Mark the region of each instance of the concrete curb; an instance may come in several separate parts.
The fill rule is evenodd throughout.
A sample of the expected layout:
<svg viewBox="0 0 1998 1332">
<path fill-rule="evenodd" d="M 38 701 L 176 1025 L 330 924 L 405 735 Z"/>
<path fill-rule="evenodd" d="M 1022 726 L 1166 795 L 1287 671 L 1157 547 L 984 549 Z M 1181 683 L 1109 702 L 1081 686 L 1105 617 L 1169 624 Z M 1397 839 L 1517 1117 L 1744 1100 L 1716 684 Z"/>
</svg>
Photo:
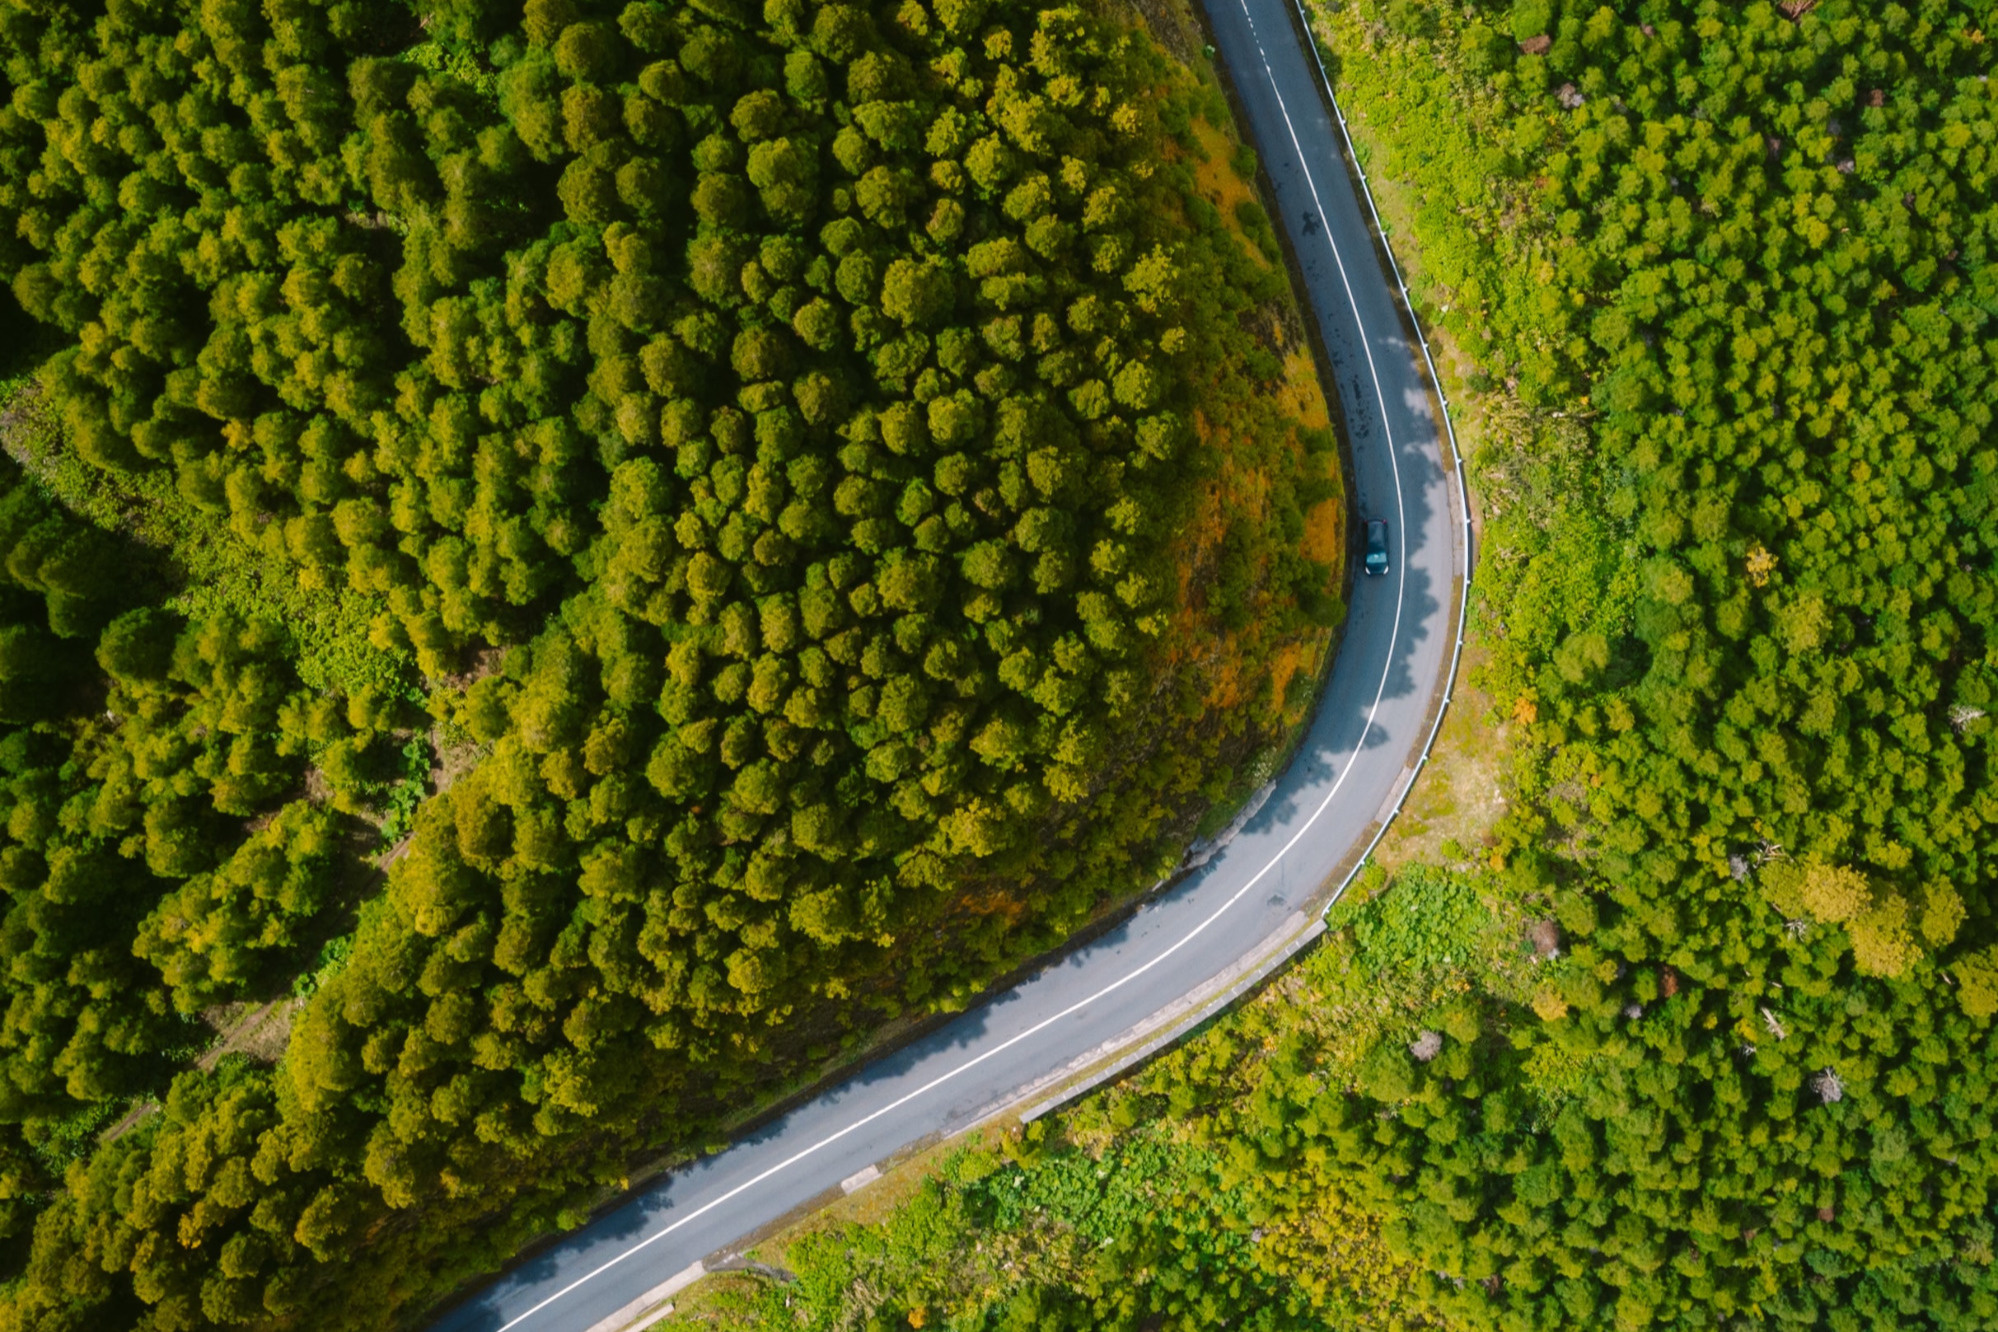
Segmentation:
<svg viewBox="0 0 1998 1332">
<path fill-rule="evenodd" d="M 962 1127 L 946 1135 L 944 1140 L 960 1136 L 1026 1106 L 1018 1116 L 1024 1124 L 1121 1074 L 1213 1016 L 1273 972 L 1325 931 L 1323 915 L 1294 912 L 1267 939 L 1208 981 L 1115 1036 L 980 1111 Z"/>
<path fill-rule="evenodd" d="M 585 1332 L 642 1332 L 674 1311 L 669 1299 L 707 1273 L 706 1265 L 697 1261 L 631 1302 L 590 1326 Z"/>
<path fill-rule="evenodd" d="M 1140 1039 L 1146 1030 L 1169 1024 L 1169 1028 L 1099 1068 L 1090 1071 L 1075 1082 L 1020 1113 L 1021 1123 L 1031 1122 L 1139 1065 L 1233 1004 L 1238 998 L 1283 967 L 1294 956 L 1326 931 L 1324 916 L 1316 916 L 1260 959 L 1248 959 L 1252 966 L 1189 1014 L 1171 1015 L 1167 1009 L 1131 1029 L 1130 1037 Z M 1228 972 L 1215 980 L 1227 982 Z M 1181 1003 L 1196 999 L 1196 995 L 1189 995 Z"/>
</svg>

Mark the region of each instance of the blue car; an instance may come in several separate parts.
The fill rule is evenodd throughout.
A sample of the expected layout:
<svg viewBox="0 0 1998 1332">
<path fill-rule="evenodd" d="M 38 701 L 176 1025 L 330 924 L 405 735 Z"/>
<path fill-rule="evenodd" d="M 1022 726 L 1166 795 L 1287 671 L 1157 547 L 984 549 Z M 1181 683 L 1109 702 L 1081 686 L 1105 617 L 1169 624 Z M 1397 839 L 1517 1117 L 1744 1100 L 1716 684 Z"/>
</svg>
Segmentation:
<svg viewBox="0 0 1998 1332">
<path fill-rule="evenodd" d="M 1372 519 L 1365 522 L 1365 544 L 1363 570 L 1367 576 L 1384 575 L 1389 569 L 1388 526 L 1384 520 Z"/>
</svg>

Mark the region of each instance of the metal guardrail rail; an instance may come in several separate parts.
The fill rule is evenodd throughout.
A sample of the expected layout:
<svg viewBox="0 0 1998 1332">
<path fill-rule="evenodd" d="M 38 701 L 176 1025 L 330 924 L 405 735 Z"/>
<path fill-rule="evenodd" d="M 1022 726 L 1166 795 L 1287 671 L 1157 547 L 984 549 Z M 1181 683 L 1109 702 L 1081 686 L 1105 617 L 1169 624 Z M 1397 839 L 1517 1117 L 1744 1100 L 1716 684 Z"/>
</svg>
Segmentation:
<svg viewBox="0 0 1998 1332">
<path fill-rule="evenodd" d="M 1008 1098 L 967 1125 L 967 1129 L 1012 1112 L 1029 1121 L 1117 1076 L 1217 1015 L 1253 986 L 1270 975 L 1324 931 L 1324 915 L 1356 878 L 1405 804 L 1430 757 L 1450 705 L 1463 650 L 1475 552 L 1465 470 L 1443 384 L 1379 212 L 1365 168 L 1360 161 L 1313 32 L 1305 0 L 1292 0 L 1300 31 L 1318 71 L 1320 89 L 1339 127 L 1346 160 L 1350 162 L 1410 325 L 1415 332 L 1450 447 L 1463 560 L 1459 578 L 1455 639 L 1443 681 L 1441 701 L 1416 761 L 1396 781 L 1392 808 L 1385 810 L 1360 857 L 1327 898 L 1318 915 L 1300 928 L 1290 923 L 1248 959 L 1243 970 L 1229 977 L 1224 990 L 1167 1017 L 1162 1011 L 1080 1062 L 1096 1068 L 1070 1067 Z M 637 1331 L 671 1313 L 670 1297 L 705 1273 L 705 1265 L 698 1262 L 596 1324 L 589 1332 Z M 1021 1113 L 1019 1106 L 1039 1094 L 1042 1098 Z M 1046 1095 L 1049 1081 L 1060 1089 Z"/>
<path fill-rule="evenodd" d="M 1451 451 L 1464 559 L 1459 592 L 1455 640 L 1444 680 L 1442 702 L 1414 766 L 1414 772 L 1401 782 L 1392 808 L 1385 813 L 1363 853 L 1328 899 L 1326 910 L 1336 903 L 1371 858 L 1374 850 L 1403 807 L 1428 761 L 1450 704 L 1465 640 L 1465 630 L 1475 554 L 1464 462 L 1455 433 L 1447 395 L 1373 195 L 1370 180 L 1356 152 L 1345 116 L 1336 96 L 1311 23 L 1306 0 L 1292 0 L 1302 38 L 1318 71 L 1320 88 L 1338 124 L 1346 158 L 1359 182 L 1382 253 L 1386 256 L 1404 311 L 1422 349 L 1427 375 L 1436 398 Z"/>
</svg>

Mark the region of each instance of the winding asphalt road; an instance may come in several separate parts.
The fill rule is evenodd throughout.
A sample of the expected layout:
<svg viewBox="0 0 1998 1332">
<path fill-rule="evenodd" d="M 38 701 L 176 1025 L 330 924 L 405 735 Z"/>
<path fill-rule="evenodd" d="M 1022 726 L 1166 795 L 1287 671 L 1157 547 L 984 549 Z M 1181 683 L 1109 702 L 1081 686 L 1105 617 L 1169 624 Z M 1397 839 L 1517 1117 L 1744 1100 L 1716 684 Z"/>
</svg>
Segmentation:
<svg viewBox="0 0 1998 1332">
<path fill-rule="evenodd" d="M 1396 283 L 1376 247 L 1340 151 L 1340 136 L 1290 0 L 1204 0 L 1215 43 L 1248 119 L 1333 369 L 1350 439 L 1358 512 L 1390 522 L 1391 572 L 1355 581 L 1342 645 L 1310 732 L 1262 808 L 1204 865 L 1121 926 L 725 1150 L 681 1169 L 497 1278 L 433 1324 L 435 1332 L 600 1332 L 636 1313 L 700 1260 L 859 1177 L 907 1146 L 970 1126 L 1042 1079 L 1238 966 L 1311 905 L 1396 808 L 1432 733 L 1432 705 L 1448 687 L 1458 633 L 1457 580 L 1465 573 L 1465 532 L 1423 370 L 1423 349 L 1409 338 L 1395 299 Z"/>
</svg>

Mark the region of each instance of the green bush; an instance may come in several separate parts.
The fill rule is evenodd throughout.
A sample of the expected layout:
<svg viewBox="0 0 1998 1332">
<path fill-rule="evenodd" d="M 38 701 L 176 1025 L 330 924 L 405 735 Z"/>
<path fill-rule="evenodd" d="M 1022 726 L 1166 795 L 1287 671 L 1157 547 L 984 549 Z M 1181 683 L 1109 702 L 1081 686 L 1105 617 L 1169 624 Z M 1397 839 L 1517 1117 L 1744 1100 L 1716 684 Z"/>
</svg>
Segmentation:
<svg viewBox="0 0 1998 1332">
<path fill-rule="evenodd" d="M 1417 297 L 1484 367 L 1468 436 L 1488 513 L 1480 567 L 1484 682 L 1518 739 L 1494 860 L 1564 935 L 1561 961 L 1532 963 L 1532 990 L 1485 976 L 1414 1045 L 1390 1028 L 1362 1044 L 1351 1090 L 1326 1089 L 1300 1070 L 1336 1053 L 1309 1037 L 1256 1091 L 1295 1132 L 1255 1165 L 1261 1195 L 1280 1209 L 1310 1209 L 1314 1196 L 1366 1198 L 1393 1253 L 1428 1278 L 1426 1307 L 1464 1327 L 1985 1327 L 1998 1303 L 1990 1261 L 1993 1068 L 1988 965 L 1995 805 L 1988 756 L 1992 595 L 1990 400 L 1994 209 L 1987 158 L 1963 151 L 1994 136 L 1981 5 L 1876 9 L 1830 0 L 1814 6 L 1653 4 L 1638 12 L 1526 3 L 1501 14 L 1360 6 L 1334 16 L 1346 105 L 1396 206 L 1410 209 L 1421 276 Z M 1399 885 L 1353 920 L 1361 958 L 1446 953 L 1451 896 L 1398 915 Z M 1544 55 L 1507 46 L 1541 36 Z"/>
<path fill-rule="evenodd" d="M 1327 644 L 1338 574 L 1298 550 L 1329 459 L 1273 391 L 1294 322 L 1280 275 L 1236 244 L 1180 164 L 1215 96 L 1131 28 L 1074 8 L 495 3 L 111 5 L 90 13 L 32 0 L 0 6 L 0 184 L 9 212 L 0 265 L 24 311 L 71 342 L 37 374 L 33 476 L 89 522 L 24 542 L 0 631 L 0 720 L 29 732 L 8 772 L 8 1020 L 0 1025 L 0 1124 L 143 1095 L 165 1108 L 34 1195 L 34 1261 L 3 1268 L 10 1318 L 317 1328 L 403 1320 L 586 1206 L 625 1165 L 695 1141 L 906 1006 L 961 1007 L 995 974 L 1172 865 L 1201 811 L 1201 779 L 1277 744 Z M 179 1069 L 195 1012 L 292 991 L 301 999 L 279 1068 Z M 89 533 L 139 537 L 159 576 L 121 579 Z M 361 853 L 403 847 L 383 877 Z"/>
</svg>

